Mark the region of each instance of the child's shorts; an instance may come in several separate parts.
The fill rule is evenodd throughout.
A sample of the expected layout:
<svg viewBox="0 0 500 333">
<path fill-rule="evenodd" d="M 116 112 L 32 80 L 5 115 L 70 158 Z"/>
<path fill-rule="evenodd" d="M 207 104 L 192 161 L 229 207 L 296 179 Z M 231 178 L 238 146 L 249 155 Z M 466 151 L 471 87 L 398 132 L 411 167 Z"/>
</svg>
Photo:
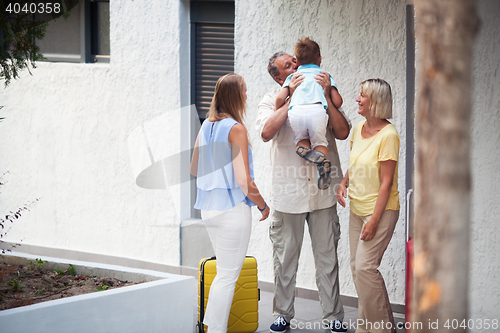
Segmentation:
<svg viewBox="0 0 500 333">
<path fill-rule="evenodd" d="M 288 113 L 288 118 L 294 134 L 294 143 L 296 144 L 300 141 L 306 139 L 310 140 L 312 149 L 319 145 L 327 147 L 328 143 L 326 137 L 326 133 L 328 122 L 328 115 L 322 104 L 308 104 L 306 105 L 295 105 Z"/>
</svg>

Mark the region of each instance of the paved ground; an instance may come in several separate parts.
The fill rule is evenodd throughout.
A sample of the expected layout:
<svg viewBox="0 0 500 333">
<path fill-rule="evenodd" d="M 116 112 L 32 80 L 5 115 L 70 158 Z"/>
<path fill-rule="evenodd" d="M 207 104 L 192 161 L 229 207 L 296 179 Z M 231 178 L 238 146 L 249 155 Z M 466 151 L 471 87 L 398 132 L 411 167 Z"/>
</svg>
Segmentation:
<svg viewBox="0 0 500 333">
<path fill-rule="evenodd" d="M 308 300 L 309 299 L 296 298 L 295 305 L 296 316 L 292 322 L 291 329 L 288 330 L 289 333 L 325 333 L 330 331 L 321 327 L 322 322 L 320 305 L 318 301 Z M 257 333 L 269 332 L 269 327 L 274 320 L 272 313 L 272 293 L 261 291 L 261 299 L 259 303 L 259 326 Z M 348 327 L 348 333 L 355 333 L 355 325 L 357 318 L 357 308 L 348 307 L 344 307 L 345 315 L 344 320 L 347 324 L 352 323 L 352 327 Z M 404 322 L 404 315 L 400 314 L 394 313 L 396 324 L 399 322 Z M 397 333 L 403 333 L 404 329 L 400 329 Z"/>
</svg>

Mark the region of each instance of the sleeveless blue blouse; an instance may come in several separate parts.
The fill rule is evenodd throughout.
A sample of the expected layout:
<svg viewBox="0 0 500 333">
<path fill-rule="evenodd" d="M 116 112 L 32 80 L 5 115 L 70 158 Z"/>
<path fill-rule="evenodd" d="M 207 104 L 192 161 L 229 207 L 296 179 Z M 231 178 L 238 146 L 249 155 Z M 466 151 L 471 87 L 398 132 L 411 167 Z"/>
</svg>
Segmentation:
<svg viewBox="0 0 500 333">
<path fill-rule="evenodd" d="M 232 161 L 232 150 L 229 144 L 228 138 L 230 130 L 238 122 L 231 118 L 226 118 L 219 121 L 213 122 L 205 120 L 202 125 L 199 133 L 198 144 L 199 152 L 197 176 L 197 199 L 194 208 L 201 210 L 227 210 L 242 202 L 250 206 L 256 206 L 243 192 L 239 187 L 235 178 Z M 249 164 L 251 178 L 254 180 L 252 151 L 248 146 Z"/>
</svg>

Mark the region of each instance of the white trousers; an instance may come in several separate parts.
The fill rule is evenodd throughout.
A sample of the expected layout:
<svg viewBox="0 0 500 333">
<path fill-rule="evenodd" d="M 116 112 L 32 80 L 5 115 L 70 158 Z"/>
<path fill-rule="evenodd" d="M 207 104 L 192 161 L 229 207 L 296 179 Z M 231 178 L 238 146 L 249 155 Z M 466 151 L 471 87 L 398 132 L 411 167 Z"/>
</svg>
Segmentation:
<svg viewBox="0 0 500 333">
<path fill-rule="evenodd" d="M 251 230 L 251 211 L 249 206 L 242 202 L 234 207 L 226 211 L 221 211 L 215 210 L 207 211 L 201 210 L 201 216 L 205 223 L 216 257 L 217 274 L 211 286 L 204 320 L 204 324 L 208 326 L 210 333 L 220 333 L 227 332 L 228 320 L 236 283 L 243 265 L 249 242 Z"/>
<path fill-rule="evenodd" d="M 294 135 L 294 140 L 295 146 L 300 140 L 309 139 L 311 144 L 311 148 L 313 149 L 318 146 L 328 146 L 328 142 L 326 138 L 326 134 L 328 123 L 328 115 L 322 104 L 310 104 L 306 105 L 298 105 L 293 107 L 288 113 L 288 119 Z"/>
</svg>

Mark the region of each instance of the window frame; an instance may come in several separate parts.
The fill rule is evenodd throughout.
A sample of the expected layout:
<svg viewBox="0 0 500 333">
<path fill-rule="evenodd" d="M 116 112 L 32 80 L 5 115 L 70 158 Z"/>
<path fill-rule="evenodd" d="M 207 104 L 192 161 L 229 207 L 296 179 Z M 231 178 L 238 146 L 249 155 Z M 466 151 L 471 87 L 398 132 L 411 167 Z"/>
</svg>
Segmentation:
<svg viewBox="0 0 500 333">
<path fill-rule="evenodd" d="M 41 60 L 45 62 L 56 62 L 79 63 L 110 63 L 110 55 L 97 55 L 91 53 L 91 44 L 93 36 L 91 30 L 91 5 L 90 0 L 81 0 L 78 5 L 81 6 L 79 13 L 80 17 L 80 53 L 76 54 L 42 53 L 46 59 Z M 110 2 L 110 0 L 93 0 L 96 2 Z"/>
<path fill-rule="evenodd" d="M 196 66 L 197 54 L 196 49 L 197 37 L 196 39 L 197 25 L 202 24 L 208 25 L 213 24 L 223 24 L 232 25 L 234 34 L 235 16 L 235 11 L 234 9 L 235 1 L 229 0 L 192 0 L 190 3 L 190 38 L 191 66 L 190 64 L 191 72 L 191 76 L 190 80 L 191 84 L 191 91 L 190 96 L 191 104 L 196 105 L 198 93 L 196 86 L 196 74 L 197 76 Z M 226 10 L 215 10 L 210 14 L 202 7 L 208 5 L 208 3 L 232 3 L 233 8 L 231 12 Z M 204 122 L 205 117 L 199 114 L 201 110 L 198 110 L 198 114 L 200 122 Z M 233 73 L 234 71 L 234 58 L 235 54 L 233 48 Z M 234 45 L 234 35 L 233 36 L 233 47 Z"/>
<path fill-rule="evenodd" d="M 91 29 L 92 25 L 91 4 L 89 0 L 84 1 L 88 4 L 85 6 L 86 16 L 85 15 L 86 22 L 85 29 L 88 29 L 85 36 L 86 40 L 85 50 L 89 53 L 86 55 L 87 62 L 91 62 L 110 63 L 110 55 L 100 55 L 91 53 L 92 45 L 92 39 L 97 37 L 93 35 Z M 101 2 L 106 2 L 110 3 L 110 0 L 93 0 L 94 3 Z"/>
</svg>

